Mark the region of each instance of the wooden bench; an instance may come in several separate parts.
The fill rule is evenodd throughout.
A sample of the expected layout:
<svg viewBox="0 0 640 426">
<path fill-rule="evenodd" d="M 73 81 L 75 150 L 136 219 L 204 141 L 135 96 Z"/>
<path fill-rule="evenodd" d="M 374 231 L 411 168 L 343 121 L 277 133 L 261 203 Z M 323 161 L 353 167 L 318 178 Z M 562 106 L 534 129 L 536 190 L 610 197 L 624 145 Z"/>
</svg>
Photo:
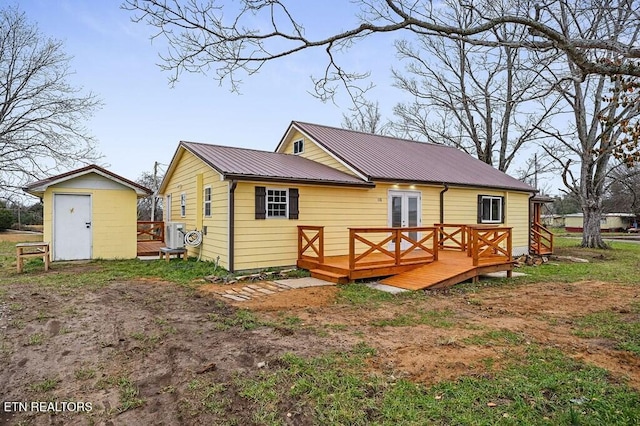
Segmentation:
<svg viewBox="0 0 640 426">
<path fill-rule="evenodd" d="M 178 258 L 182 258 L 185 262 L 187 259 L 187 250 L 186 248 L 182 248 L 172 249 L 167 247 L 163 247 L 159 249 L 159 255 L 160 259 L 165 258 L 166 262 L 170 262 L 170 256 L 175 254 Z"/>
<path fill-rule="evenodd" d="M 38 257 L 43 257 L 45 271 L 48 271 L 50 263 L 50 257 L 49 242 L 28 242 L 26 243 L 20 243 L 16 244 L 17 266 L 17 272 L 20 273 L 23 271 L 24 261 L 25 258 Z"/>
</svg>

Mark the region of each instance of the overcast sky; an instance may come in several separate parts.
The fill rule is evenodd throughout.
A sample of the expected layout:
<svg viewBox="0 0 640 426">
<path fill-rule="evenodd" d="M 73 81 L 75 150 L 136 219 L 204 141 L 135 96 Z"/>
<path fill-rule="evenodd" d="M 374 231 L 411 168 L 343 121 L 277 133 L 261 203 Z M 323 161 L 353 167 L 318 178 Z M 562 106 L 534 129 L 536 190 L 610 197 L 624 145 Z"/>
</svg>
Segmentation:
<svg viewBox="0 0 640 426">
<path fill-rule="evenodd" d="M 245 78 L 239 96 L 206 75 L 185 74 L 173 89 L 168 83 L 169 74 L 160 70 L 157 65 L 163 44 L 149 39 L 153 29 L 145 24 L 131 22 L 131 12 L 120 9 L 120 0 L 25 0 L 17 3 L 31 21 L 36 23 L 43 35 L 63 40 L 66 53 L 72 56 L 72 83 L 96 94 L 105 104 L 86 125 L 98 141 L 99 150 L 105 155 L 101 163 L 114 172 L 130 179 L 137 179 L 143 171 L 151 171 L 155 161 L 169 163 L 179 141 L 185 140 L 268 150 L 274 150 L 292 119 L 339 127 L 350 103 L 343 101 L 336 105 L 319 101 L 307 93 L 314 88 L 309 76 L 319 74 L 325 65 L 322 51 L 307 53 L 268 64 L 258 75 Z M 349 57 L 349 63 L 361 71 L 374 67 L 373 77 L 379 86 L 373 92 L 387 112 L 397 100 L 391 99 L 390 69 L 393 58 L 392 39 L 379 37 L 375 41 L 356 47 Z M 343 28 L 354 15 L 349 9 L 340 14 L 346 21 L 328 24 L 322 14 L 335 12 L 337 7 L 348 7 L 349 3 L 343 0 L 304 1 L 300 10 L 314 27 L 306 30 L 327 32 L 334 28 Z M 388 53 L 385 60 L 381 50 Z"/>
</svg>

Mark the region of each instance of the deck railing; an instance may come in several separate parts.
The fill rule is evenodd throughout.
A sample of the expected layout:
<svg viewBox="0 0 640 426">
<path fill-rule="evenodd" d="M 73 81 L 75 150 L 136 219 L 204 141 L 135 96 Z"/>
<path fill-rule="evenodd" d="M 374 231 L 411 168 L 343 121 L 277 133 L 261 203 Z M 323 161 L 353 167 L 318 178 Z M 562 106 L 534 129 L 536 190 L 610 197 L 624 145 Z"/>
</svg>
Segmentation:
<svg viewBox="0 0 640 426">
<path fill-rule="evenodd" d="M 533 253 L 540 255 L 549 254 L 553 253 L 553 238 L 554 236 L 552 232 L 541 224 L 537 222 L 534 222 L 531 227 L 531 235 L 530 248 Z"/>
<path fill-rule="evenodd" d="M 468 251 L 468 226 L 465 224 L 435 224 L 434 226 L 439 227 L 439 249 L 443 250 Z"/>
<path fill-rule="evenodd" d="M 137 221 L 137 241 L 164 241 L 164 221 Z"/>
<path fill-rule="evenodd" d="M 298 226 L 298 259 L 303 260 L 308 260 L 320 263 L 324 262 L 324 226 L 308 226 L 304 225 L 302 226 Z"/>
<path fill-rule="evenodd" d="M 422 263 L 428 263 L 438 259 L 438 227 L 408 227 L 406 228 L 349 228 L 349 270 L 354 270 L 374 267 L 401 266 Z"/>
<path fill-rule="evenodd" d="M 508 227 L 497 227 L 484 226 L 480 227 L 472 226 L 468 226 L 469 236 L 469 251 L 472 258 L 474 267 L 480 264 L 512 262 L 512 228 Z"/>
</svg>

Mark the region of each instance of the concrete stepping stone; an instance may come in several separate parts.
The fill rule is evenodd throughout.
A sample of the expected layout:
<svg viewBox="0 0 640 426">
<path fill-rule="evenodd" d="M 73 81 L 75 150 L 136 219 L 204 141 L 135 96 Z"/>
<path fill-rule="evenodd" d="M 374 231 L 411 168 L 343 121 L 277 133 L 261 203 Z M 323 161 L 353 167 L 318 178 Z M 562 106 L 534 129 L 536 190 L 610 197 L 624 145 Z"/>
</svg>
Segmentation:
<svg viewBox="0 0 640 426">
<path fill-rule="evenodd" d="M 235 301 L 243 302 L 249 299 L 242 297 L 230 294 L 223 294 L 222 297 L 225 297 L 231 299 Z"/>
</svg>

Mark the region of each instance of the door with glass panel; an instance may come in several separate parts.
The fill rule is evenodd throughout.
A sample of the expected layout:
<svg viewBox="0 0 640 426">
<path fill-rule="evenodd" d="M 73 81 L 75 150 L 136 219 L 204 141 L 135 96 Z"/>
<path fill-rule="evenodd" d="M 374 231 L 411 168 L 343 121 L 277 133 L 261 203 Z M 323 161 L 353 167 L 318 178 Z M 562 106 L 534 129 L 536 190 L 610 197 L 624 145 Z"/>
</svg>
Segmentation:
<svg viewBox="0 0 640 426">
<path fill-rule="evenodd" d="M 421 196 L 420 192 L 410 191 L 389 191 L 389 198 L 388 225 L 391 227 L 417 227 L 421 226 Z M 414 241 L 419 239 L 419 232 L 412 231 L 405 234 Z M 403 240 L 401 246 L 403 250 L 410 247 L 410 242 Z M 395 248 L 395 240 L 392 244 L 392 248 Z"/>
</svg>

